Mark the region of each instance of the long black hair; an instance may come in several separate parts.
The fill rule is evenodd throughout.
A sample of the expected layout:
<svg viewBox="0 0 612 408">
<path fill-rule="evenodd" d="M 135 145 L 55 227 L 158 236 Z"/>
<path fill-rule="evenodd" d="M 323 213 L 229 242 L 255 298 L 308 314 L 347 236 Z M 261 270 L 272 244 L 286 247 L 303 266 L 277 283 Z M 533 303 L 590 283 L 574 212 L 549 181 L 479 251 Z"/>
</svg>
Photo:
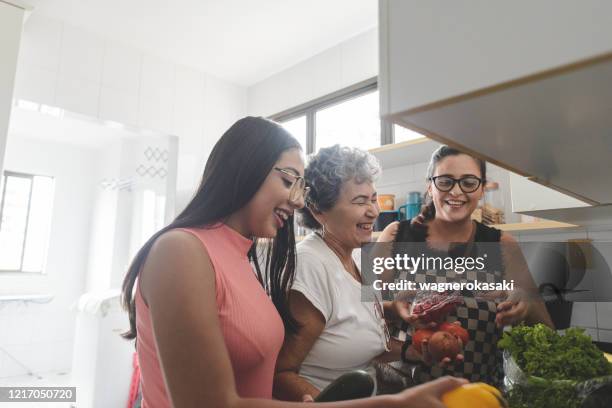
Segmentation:
<svg viewBox="0 0 612 408">
<path fill-rule="evenodd" d="M 283 152 L 293 148 L 301 149 L 300 144 L 283 128 L 277 123 L 259 117 L 247 117 L 237 121 L 226 131 L 214 147 L 206 164 L 201 182 L 194 196 L 183 211 L 168 225 L 153 235 L 137 253 L 128 270 L 122 285 L 122 305 L 129 312 L 130 329 L 121 335 L 127 339 L 133 339 L 137 336 L 134 291 L 135 283 L 154 242 L 164 233 L 175 228 L 205 228 L 225 220 L 248 203 L 256 193 Z M 283 320 L 286 330 L 294 331 L 297 325 L 288 308 L 287 294 L 294 277 L 295 267 L 295 238 L 293 228 L 293 217 L 290 217 L 273 240 L 268 240 L 263 273 L 260 267 L 257 238 L 247 254 L 257 273 L 258 279 L 272 300 Z"/>
<path fill-rule="evenodd" d="M 427 171 L 427 184 L 431 183 L 431 180 L 440 161 L 446 157 L 452 156 L 456 156 L 461 154 L 465 154 L 473 158 L 480 168 L 482 182 L 481 187 L 482 188 L 486 181 L 486 162 L 476 157 L 470 155 L 464 152 L 446 145 L 442 145 L 432 154 Z M 416 225 L 434 219 L 436 212 L 433 200 L 427 190 L 424 194 L 425 199 L 420 212 L 419 217 L 414 219 L 417 222 L 412 225 Z"/>
</svg>

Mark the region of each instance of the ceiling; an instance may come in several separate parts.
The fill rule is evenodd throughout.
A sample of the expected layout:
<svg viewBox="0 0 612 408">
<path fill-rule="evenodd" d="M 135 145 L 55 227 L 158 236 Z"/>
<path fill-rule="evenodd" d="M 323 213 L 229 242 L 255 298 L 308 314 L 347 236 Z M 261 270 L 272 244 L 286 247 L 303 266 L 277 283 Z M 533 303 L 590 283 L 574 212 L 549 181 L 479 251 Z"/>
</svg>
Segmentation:
<svg viewBox="0 0 612 408">
<path fill-rule="evenodd" d="M 377 26 L 377 0 L 137 0 L 25 0 L 35 7 L 34 11 L 90 31 L 103 37 L 136 47 L 147 52 L 199 70 L 239 85 L 249 86 L 365 31 Z"/>
</svg>

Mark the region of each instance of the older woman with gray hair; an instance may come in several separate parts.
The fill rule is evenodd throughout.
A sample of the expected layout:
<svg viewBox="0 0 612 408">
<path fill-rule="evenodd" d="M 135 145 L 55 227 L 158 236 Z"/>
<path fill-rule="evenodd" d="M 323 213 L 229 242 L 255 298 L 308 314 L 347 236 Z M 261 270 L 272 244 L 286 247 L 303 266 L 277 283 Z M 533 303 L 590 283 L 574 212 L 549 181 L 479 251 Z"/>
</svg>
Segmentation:
<svg viewBox="0 0 612 408">
<path fill-rule="evenodd" d="M 295 278 L 289 296 L 290 310 L 300 326 L 296 333 L 288 333 L 278 358 L 274 386 L 274 397 L 285 400 L 303 400 L 305 395 L 315 397 L 336 378 L 351 371 L 362 369 L 373 373 L 372 360 L 392 350 L 385 319 L 408 318 L 407 305 L 376 302 L 361 302 L 362 277 L 356 249 L 371 240 L 373 225 L 379 214 L 375 182 L 381 171 L 378 161 L 369 153 L 363 150 L 336 145 L 321 150 L 311 158 L 305 171 L 305 178 L 310 188 L 305 207 L 301 212 L 301 223 L 312 231 L 297 247 L 297 260 Z M 395 357 L 399 361 L 399 351 Z"/>
</svg>

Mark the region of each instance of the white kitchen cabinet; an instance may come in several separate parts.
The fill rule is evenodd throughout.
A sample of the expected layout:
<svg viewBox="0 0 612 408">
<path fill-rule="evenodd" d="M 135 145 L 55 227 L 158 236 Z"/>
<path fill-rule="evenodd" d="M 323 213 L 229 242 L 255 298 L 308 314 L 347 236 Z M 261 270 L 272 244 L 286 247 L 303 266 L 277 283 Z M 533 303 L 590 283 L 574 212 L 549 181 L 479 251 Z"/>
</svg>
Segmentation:
<svg viewBox="0 0 612 408">
<path fill-rule="evenodd" d="M 24 12 L 24 8 L 18 6 L 8 2 L 0 1 L 0 107 L 0 174 L 2 174 L 3 166 L 12 101 L 19 47 L 22 31 Z"/>
<path fill-rule="evenodd" d="M 381 113 L 383 117 L 438 141 L 458 147 L 551 189 L 524 182 L 521 188 L 535 195 L 517 207 L 555 208 L 612 203 L 612 185 L 608 175 L 612 173 L 612 86 L 612 2 L 589 0 L 578 2 L 546 0 L 532 2 L 523 0 L 511 2 L 455 1 L 380 0 L 380 69 Z"/>
<path fill-rule="evenodd" d="M 561 208 L 568 208 L 585 207 L 589 206 L 587 203 L 535 182 L 511 172 L 509 172 L 510 178 L 511 197 L 512 205 L 512 212 L 519 213 L 526 211 L 547 210 Z"/>
<path fill-rule="evenodd" d="M 380 85 L 383 93 L 381 114 L 388 115 L 422 107 L 429 104 L 611 51 L 612 47 L 612 2 L 603 0 L 563 1 L 553 0 L 494 2 L 486 0 L 463 0 L 455 1 L 433 0 L 425 2 L 418 0 L 380 0 L 379 25 L 381 46 Z"/>
</svg>

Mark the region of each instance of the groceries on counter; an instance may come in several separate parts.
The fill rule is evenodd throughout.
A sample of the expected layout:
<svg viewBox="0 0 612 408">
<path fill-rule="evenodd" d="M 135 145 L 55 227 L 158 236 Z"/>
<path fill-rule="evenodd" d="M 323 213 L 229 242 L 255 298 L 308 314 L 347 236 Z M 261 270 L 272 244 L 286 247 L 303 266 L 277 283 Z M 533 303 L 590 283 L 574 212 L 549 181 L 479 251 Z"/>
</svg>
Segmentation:
<svg viewBox="0 0 612 408">
<path fill-rule="evenodd" d="M 484 204 L 481 210 L 481 214 L 482 222 L 486 225 L 492 225 L 501 224 L 505 223 L 504 211 L 500 209 L 494 207 L 488 204 Z"/>
<path fill-rule="evenodd" d="M 604 353 L 598 349 L 583 329 L 571 328 L 561 334 L 542 324 L 538 324 L 532 327 L 520 325 L 505 332 L 498 344 L 499 348 L 504 350 L 504 384 L 508 391 L 507 398 L 512 408 L 550 407 L 561 408 L 608 408 L 612 406 L 612 364 L 604 357 Z"/>
<path fill-rule="evenodd" d="M 380 210 L 383 211 L 393 211 L 395 208 L 395 195 L 393 194 L 380 194 L 377 198 Z"/>
<path fill-rule="evenodd" d="M 440 361 L 446 357 L 454 360 L 461 350 L 466 345 L 469 340 L 469 336 L 468 331 L 461 326 L 458 322 L 452 323 L 445 322 L 433 328 L 422 328 L 415 331 L 412 336 L 412 344 L 415 350 L 422 354 L 423 350 L 423 344 L 427 344 L 428 350 L 434 361 Z"/>
<path fill-rule="evenodd" d="M 493 181 L 488 181 L 484 187 L 484 204 L 482 207 L 482 222 L 487 225 L 501 224 L 505 223 L 504 206 L 503 198 L 497 182 Z"/>
<path fill-rule="evenodd" d="M 407 199 L 405 204 L 399 207 L 400 220 L 406 220 L 411 219 L 415 217 L 420 213 L 422 202 L 421 193 L 417 191 L 413 191 L 408 193 Z"/>
<path fill-rule="evenodd" d="M 493 225 L 505 223 L 504 206 L 503 198 L 500 190 L 499 189 L 499 183 L 492 181 L 487 181 L 484 187 L 484 193 L 483 204 L 472 214 L 472 218 L 486 225 Z"/>
<path fill-rule="evenodd" d="M 415 315 L 421 320 L 426 323 L 431 322 L 441 322 L 445 320 L 448 314 L 454 311 L 458 305 L 463 303 L 463 298 L 458 293 L 442 292 L 436 292 L 420 291 L 417 294 L 411 305 L 411 314 Z"/>
<path fill-rule="evenodd" d="M 482 223 L 482 208 L 478 207 L 473 212 L 471 216 L 471 219 Z"/>
<path fill-rule="evenodd" d="M 396 212 L 397 216 L 396 220 L 407 220 L 415 217 L 421 212 L 422 198 L 421 192 L 413 191 L 407 194 L 406 200 L 405 204 L 399 206 L 397 210 L 395 210 L 396 206 L 395 194 L 382 194 L 378 195 L 378 203 L 381 214 L 391 212 Z M 377 232 L 385 228 L 383 227 L 377 230 Z M 388 223 L 380 223 L 383 224 L 388 225 Z M 388 215 L 385 217 L 389 217 L 392 215 Z"/>
</svg>

